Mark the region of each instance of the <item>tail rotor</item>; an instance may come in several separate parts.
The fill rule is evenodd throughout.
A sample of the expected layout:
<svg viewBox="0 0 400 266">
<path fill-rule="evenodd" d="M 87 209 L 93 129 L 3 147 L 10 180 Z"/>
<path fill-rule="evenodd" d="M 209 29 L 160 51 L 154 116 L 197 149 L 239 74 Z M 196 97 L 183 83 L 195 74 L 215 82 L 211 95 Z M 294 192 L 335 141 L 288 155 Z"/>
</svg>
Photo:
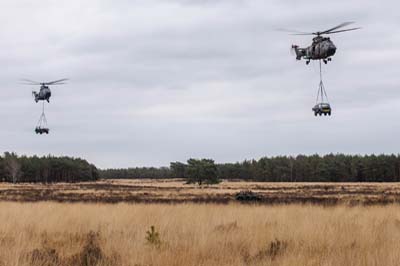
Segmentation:
<svg viewBox="0 0 400 266">
<path fill-rule="evenodd" d="M 38 103 L 38 93 L 36 91 L 32 91 L 32 95 L 36 103 L 37 101 Z"/>
<path fill-rule="evenodd" d="M 290 49 L 290 54 L 292 55 L 296 55 L 296 49 L 299 47 L 296 45 L 292 45 Z"/>
<path fill-rule="evenodd" d="M 296 56 L 296 60 L 301 60 L 302 57 L 305 56 L 305 52 L 304 49 L 301 48 L 300 49 L 298 45 L 292 45 L 291 48 L 291 53 Z"/>
</svg>

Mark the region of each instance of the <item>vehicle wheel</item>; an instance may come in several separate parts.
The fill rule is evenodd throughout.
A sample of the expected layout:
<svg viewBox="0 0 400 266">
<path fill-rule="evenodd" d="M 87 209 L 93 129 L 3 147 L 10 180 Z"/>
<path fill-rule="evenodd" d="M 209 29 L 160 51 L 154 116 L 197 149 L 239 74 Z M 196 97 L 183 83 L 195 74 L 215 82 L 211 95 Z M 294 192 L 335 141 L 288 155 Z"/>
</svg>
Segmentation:
<svg viewBox="0 0 400 266">
<path fill-rule="evenodd" d="M 328 113 L 324 113 L 324 116 L 328 115 L 326 114 Z"/>
<path fill-rule="evenodd" d="M 319 114 L 316 112 L 314 112 L 314 115 L 317 116 Z"/>
<path fill-rule="evenodd" d="M 331 112 L 329 112 L 328 115 L 331 116 Z"/>
</svg>

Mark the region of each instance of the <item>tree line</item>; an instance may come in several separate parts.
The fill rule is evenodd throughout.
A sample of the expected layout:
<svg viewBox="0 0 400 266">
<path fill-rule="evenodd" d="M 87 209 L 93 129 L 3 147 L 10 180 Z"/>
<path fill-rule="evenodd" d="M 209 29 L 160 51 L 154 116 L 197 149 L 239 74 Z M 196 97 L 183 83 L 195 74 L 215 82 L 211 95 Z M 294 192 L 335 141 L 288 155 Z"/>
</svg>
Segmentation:
<svg viewBox="0 0 400 266">
<path fill-rule="evenodd" d="M 241 162 L 217 164 L 212 159 L 190 159 L 186 162 L 171 162 L 169 167 L 145 167 L 98 170 L 95 166 L 80 158 L 46 156 L 42 157 L 34 156 L 18 156 L 13 153 L 6 152 L 0 159 L 0 182 L 41 182 L 45 183 L 52 182 L 69 182 L 92 181 L 102 178 L 107 179 L 184 178 L 190 183 L 218 183 L 221 179 L 269 182 L 400 182 L 400 155 L 355 155 L 331 154 L 322 156 L 318 155 L 299 155 L 295 157 L 289 156 L 265 157 L 258 160 L 246 160 Z"/>
<path fill-rule="evenodd" d="M 105 178 L 185 178 L 190 182 L 207 183 L 215 183 L 221 179 L 257 181 L 264 182 L 400 182 L 400 155 L 356 155 L 330 154 L 325 156 L 315 155 L 299 155 L 295 157 L 289 156 L 264 157 L 258 160 L 246 160 L 242 162 L 232 163 L 215 164 L 213 160 L 205 159 L 190 159 L 186 163 L 178 162 L 172 162 L 169 167 L 151 168 L 108 169 L 100 171 L 100 177 Z"/>
<path fill-rule="evenodd" d="M 93 181 L 99 179 L 99 174 L 98 170 L 94 165 L 89 163 L 85 160 L 78 158 L 62 157 L 46 156 L 42 157 L 34 156 L 30 157 L 26 156 L 18 156 L 14 153 L 5 152 L 3 156 L 0 156 L 0 181 L 5 182 L 11 182 L 15 183 L 22 182 L 40 182 L 44 183 L 57 182 L 70 182 Z"/>
<path fill-rule="evenodd" d="M 104 179 L 155 179 L 170 178 L 174 178 L 173 173 L 169 167 L 162 167 L 158 168 L 154 167 L 137 167 L 133 168 L 122 168 L 112 169 L 100 170 L 100 177 Z"/>
</svg>

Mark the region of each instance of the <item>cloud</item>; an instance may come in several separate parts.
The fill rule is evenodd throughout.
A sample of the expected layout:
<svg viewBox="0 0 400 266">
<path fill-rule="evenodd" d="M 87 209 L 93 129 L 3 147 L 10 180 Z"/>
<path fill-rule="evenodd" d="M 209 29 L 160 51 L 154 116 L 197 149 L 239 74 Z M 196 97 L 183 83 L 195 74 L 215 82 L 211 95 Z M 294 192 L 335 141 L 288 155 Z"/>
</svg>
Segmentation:
<svg viewBox="0 0 400 266">
<path fill-rule="evenodd" d="M 1 2 L 0 58 L 3 66 L 0 76 L 2 95 L 0 99 L 0 118 L 3 122 L 0 138 L 4 140 L 0 145 L 0 151 L 15 151 L 21 154 L 52 154 L 84 157 L 101 167 L 121 167 L 145 165 L 168 165 L 170 161 L 185 160 L 190 157 L 210 157 L 222 162 L 282 154 L 344 152 L 348 153 L 397 152 L 400 147 L 393 138 L 400 130 L 400 126 L 395 123 L 400 103 L 399 77 L 396 71 L 400 53 L 397 2 L 390 0 L 383 5 L 374 1 L 361 0 L 324 2 L 306 1 L 225 1 L 187 0 L 165 1 L 158 0 L 138 1 L 60 1 L 46 0 L 38 2 L 5 0 Z M 344 21 L 355 21 L 363 30 L 330 36 L 339 49 L 333 61 L 324 67 L 324 82 L 333 107 L 333 116 L 329 118 L 315 118 L 311 111 L 317 92 L 319 71 L 316 62 L 307 66 L 290 55 L 289 48 L 294 43 L 305 46 L 311 43 L 311 36 L 291 36 L 274 30 L 281 27 L 310 31 L 326 29 Z M 51 134 L 47 136 L 36 136 L 33 131 L 41 111 L 41 105 L 33 103 L 30 93 L 38 88 L 17 84 L 20 78 L 29 78 L 41 81 L 50 80 L 69 77 L 71 81 L 65 86 L 52 87 L 53 97 L 46 107 Z"/>
</svg>

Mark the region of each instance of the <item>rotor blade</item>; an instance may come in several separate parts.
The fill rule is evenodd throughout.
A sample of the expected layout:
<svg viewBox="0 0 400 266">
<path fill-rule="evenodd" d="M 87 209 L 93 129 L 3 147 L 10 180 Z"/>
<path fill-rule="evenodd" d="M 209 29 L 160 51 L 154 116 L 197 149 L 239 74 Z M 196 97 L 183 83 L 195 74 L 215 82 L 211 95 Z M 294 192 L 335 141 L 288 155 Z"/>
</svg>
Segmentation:
<svg viewBox="0 0 400 266">
<path fill-rule="evenodd" d="M 302 36 L 307 35 L 319 35 L 316 33 L 294 33 L 289 35 L 304 35 Z"/>
<path fill-rule="evenodd" d="M 295 34 L 302 35 L 311 34 L 311 33 L 299 31 L 298 30 L 294 30 L 282 28 L 277 28 L 276 31 L 286 32 Z"/>
<path fill-rule="evenodd" d="M 41 83 L 39 82 L 27 79 L 21 79 L 20 81 L 28 83 L 27 85 L 41 85 Z"/>
<path fill-rule="evenodd" d="M 345 29 L 346 30 L 332 31 L 324 34 L 330 34 L 343 32 L 357 30 L 362 28 L 360 27 L 357 28 Z"/>
<path fill-rule="evenodd" d="M 54 84 L 61 82 L 69 80 L 66 78 L 62 79 L 49 82 L 45 82 L 44 84 L 49 85 L 56 85 Z"/>
<path fill-rule="evenodd" d="M 32 86 L 42 85 L 39 83 L 33 83 L 21 82 L 18 84 L 25 85 L 34 85 Z"/>
<path fill-rule="evenodd" d="M 320 32 L 320 35 L 325 34 L 327 33 L 335 30 L 349 25 L 355 23 L 353 22 L 346 22 L 342 23 L 337 26 L 324 31 Z"/>
</svg>

